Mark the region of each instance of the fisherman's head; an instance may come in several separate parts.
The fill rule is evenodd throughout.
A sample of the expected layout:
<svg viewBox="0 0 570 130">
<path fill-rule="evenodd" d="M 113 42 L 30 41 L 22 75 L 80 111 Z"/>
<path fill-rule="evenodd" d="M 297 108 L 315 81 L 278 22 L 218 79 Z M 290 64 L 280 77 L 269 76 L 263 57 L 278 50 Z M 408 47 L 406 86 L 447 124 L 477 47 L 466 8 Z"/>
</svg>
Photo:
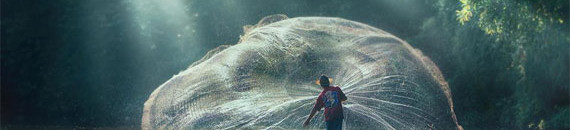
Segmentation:
<svg viewBox="0 0 570 130">
<path fill-rule="evenodd" d="M 323 75 L 320 76 L 318 82 L 319 85 L 320 83 L 321 87 L 329 87 L 330 83 L 330 80 L 328 76 L 327 78 L 327 76 L 323 74 Z"/>
</svg>

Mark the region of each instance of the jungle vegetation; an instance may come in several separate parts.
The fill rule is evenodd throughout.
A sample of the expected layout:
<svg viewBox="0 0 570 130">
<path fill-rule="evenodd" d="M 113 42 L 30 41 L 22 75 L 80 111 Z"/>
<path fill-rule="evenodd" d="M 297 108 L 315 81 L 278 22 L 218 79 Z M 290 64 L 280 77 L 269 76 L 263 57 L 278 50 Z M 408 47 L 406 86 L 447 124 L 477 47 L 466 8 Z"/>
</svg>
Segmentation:
<svg viewBox="0 0 570 130">
<path fill-rule="evenodd" d="M 569 31 L 569 4 L 567 0 L 438 0 L 433 2 L 438 14 L 426 20 L 421 27 L 422 32 L 410 41 L 421 48 L 429 48 L 433 60 L 445 70 L 444 74 L 452 89 L 456 112 L 459 120 L 465 129 L 563 129 L 569 129 L 570 116 L 569 109 L 569 48 L 570 42 Z"/>
</svg>

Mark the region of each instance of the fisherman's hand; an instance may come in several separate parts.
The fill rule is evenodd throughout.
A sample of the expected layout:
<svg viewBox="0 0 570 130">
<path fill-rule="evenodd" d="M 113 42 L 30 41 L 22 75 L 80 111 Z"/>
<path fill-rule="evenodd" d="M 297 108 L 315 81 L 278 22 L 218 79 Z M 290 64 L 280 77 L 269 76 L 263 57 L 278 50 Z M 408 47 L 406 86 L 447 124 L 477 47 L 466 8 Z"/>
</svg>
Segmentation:
<svg viewBox="0 0 570 130">
<path fill-rule="evenodd" d="M 303 125 L 303 127 L 307 127 L 309 125 L 310 121 L 311 120 L 306 120 Z"/>
</svg>

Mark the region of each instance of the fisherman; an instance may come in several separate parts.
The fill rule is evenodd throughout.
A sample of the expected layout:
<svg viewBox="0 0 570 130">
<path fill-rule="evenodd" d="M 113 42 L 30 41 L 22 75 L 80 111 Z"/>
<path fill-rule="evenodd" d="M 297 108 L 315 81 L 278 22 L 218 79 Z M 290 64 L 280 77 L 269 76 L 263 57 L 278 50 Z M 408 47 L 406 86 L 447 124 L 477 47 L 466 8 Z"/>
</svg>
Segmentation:
<svg viewBox="0 0 570 130">
<path fill-rule="evenodd" d="M 322 87 L 323 91 L 319 95 L 313 108 L 310 113 L 309 117 L 304 121 L 303 127 L 309 126 L 310 121 L 317 111 L 324 107 L 325 108 L 324 112 L 324 116 L 326 124 L 326 130 L 342 130 L 342 122 L 344 117 L 343 114 L 342 102 L 346 101 L 348 99 L 338 86 L 330 86 L 331 79 L 325 75 L 321 75 L 316 82 Z"/>
</svg>

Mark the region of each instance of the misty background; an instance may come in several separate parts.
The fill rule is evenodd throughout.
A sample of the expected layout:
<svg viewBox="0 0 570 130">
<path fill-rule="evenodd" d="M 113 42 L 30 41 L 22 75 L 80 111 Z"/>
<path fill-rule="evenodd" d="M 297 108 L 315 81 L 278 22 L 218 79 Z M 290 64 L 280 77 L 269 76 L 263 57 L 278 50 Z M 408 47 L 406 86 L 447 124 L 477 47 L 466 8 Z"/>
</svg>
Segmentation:
<svg viewBox="0 0 570 130">
<path fill-rule="evenodd" d="M 140 127 L 143 104 L 153 90 L 164 82 L 219 45 L 232 45 L 238 42 L 243 26 L 256 24 L 263 17 L 274 14 L 284 14 L 289 17 L 316 16 L 338 17 L 364 23 L 389 32 L 405 40 L 431 58 L 439 67 L 450 85 L 459 122 L 465 129 L 496 129 L 500 128 L 535 129 L 549 128 L 554 129 L 570 129 L 569 98 L 569 2 L 564 0 L 509 0 L 503 1 L 483 0 L 479 1 L 461 0 L 364 0 L 360 1 L 338 0 L 82 0 L 3 0 L 1 4 L 1 124 L 1 128 L 42 127 L 69 127 L 92 128 Z"/>
</svg>

